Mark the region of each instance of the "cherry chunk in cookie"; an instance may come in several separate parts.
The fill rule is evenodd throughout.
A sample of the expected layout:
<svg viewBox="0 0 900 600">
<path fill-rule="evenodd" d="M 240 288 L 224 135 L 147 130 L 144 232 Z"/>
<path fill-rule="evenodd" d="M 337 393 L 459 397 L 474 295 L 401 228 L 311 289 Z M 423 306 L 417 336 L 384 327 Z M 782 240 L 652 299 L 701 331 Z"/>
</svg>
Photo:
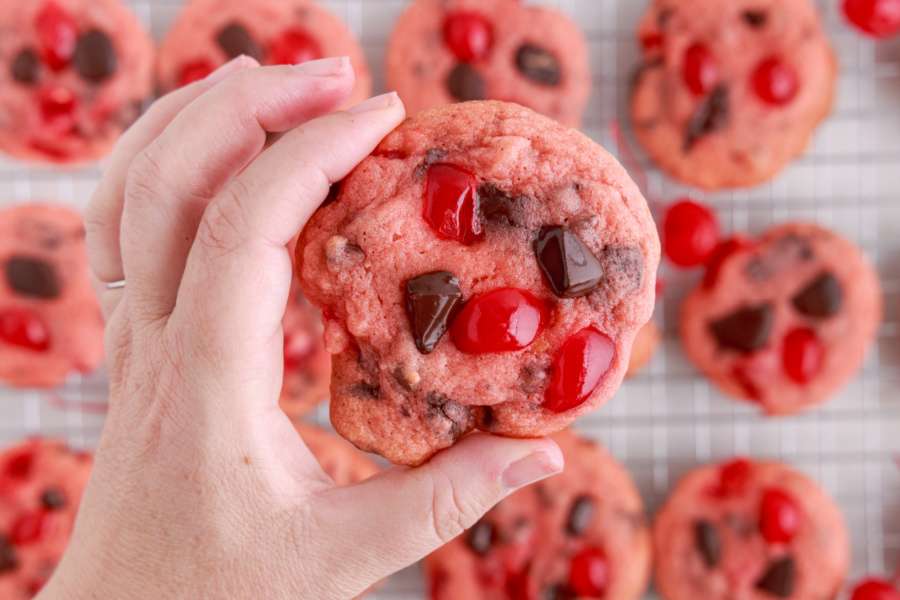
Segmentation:
<svg viewBox="0 0 900 600">
<path fill-rule="evenodd" d="M 399 463 L 418 464 L 474 428 L 510 436 L 539 436 L 557 431 L 612 397 L 624 374 L 635 335 L 651 315 L 660 244 L 644 198 L 617 161 L 584 136 L 520 106 L 496 102 L 454 104 L 422 113 L 399 127 L 335 191 L 330 202 L 316 213 L 301 236 L 296 259 L 304 292 L 324 311 L 326 346 L 333 355 L 331 418 L 336 430 L 358 446 Z"/>
</svg>

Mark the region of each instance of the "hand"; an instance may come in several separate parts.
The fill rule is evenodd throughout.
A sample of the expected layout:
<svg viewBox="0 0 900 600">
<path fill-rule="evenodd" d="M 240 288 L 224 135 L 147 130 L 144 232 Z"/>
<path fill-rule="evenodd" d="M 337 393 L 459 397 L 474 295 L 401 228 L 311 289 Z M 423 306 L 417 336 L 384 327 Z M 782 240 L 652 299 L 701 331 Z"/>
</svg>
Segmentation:
<svg viewBox="0 0 900 600">
<path fill-rule="evenodd" d="M 348 59 L 327 59 L 298 66 L 262 67 L 249 58 L 238 58 L 207 78 L 162 98 L 122 138 L 87 213 L 88 243 L 93 272 L 99 282 L 128 281 L 124 290 L 100 288 L 107 323 L 110 408 L 93 473 L 69 550 L 42 598 L 347 598 L 359 594 L 380 579 L 417 560 L 472 525 L 490 507 L 515 489 L 562 470 L 562 455 L 549 440 L 511 440 L 475 434 L 418 469 L 395 469 L 351 488 L 338 488 L 327 478 L 277 404 L 283 368 L 282 320 L 293 270 L 287 246 L 327 194 L 330 185 L 345 176 L 405 116 L 402 104 L 394 93 L 374 98 L 345 112 L 329 113 L 349 95 L 354 79 Z"/>
</svg>

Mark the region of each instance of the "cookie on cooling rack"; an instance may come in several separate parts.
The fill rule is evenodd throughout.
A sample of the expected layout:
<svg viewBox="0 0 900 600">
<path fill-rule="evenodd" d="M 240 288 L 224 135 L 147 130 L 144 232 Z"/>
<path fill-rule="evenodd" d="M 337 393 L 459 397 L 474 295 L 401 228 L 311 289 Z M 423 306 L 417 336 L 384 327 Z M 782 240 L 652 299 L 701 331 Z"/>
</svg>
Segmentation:
<svg viewBox="0 0 900 600">
<path fill-rule="evenodd" d="M 419 464 L 475 428 L 510 436 L 538 436 L 556 432 L 612 397 L 625 372 L 634 337 L 652 313 L 659 242 L 645 199 L 614 158 L 583 135 L 521 106 L 494 101 L 450 105 L 421 113 L 396 129 L 341 185 L 333 200 L 314 215 L 299 239 L 296 262 L 304 292 L 325 314 L 327 348 L 333 355 L 331 418 L 336 430 L 363 450 L 375 452 L 397 463 Z"/>
<path fill-rule="evenodd" d="M 0 381 L 17 387 L 51 387 L 62 383 L 72 372 L 92 372 L 102 362 L 104 321 L 90 282 L 85 245 L 85 232 L 80 214 L 61 206 L 29 204 L 0 210 Z"/>
<path fill-rule="evenodd" d="M 493 99 L 519 103 L 571 126 L 579 126 L 591 89 L 587 44 L 578 26 L 559 11 L 544 6 L 525 6 L 518 0 L 495 0 L 489 3 L 477 0 L 415 0 L 398 20 L 389 42 L 387 60 L 388 85 L 400 94 L 410 114 L 432 107 L 458 101 Z"/>
<path fill-rule="evenodd" d="M 687 183 L 709 189 L 751 186 L 769 180 L 806 148 L 815 128 L 829 114 L 836 86 L 837 64 L 812 0 L 655 0 L 638 28 L 643 50 L 643 61 L 635 79 L 631 101 L 631 114 L 635 135 L 653 159 L 669 174 Z"/>
<path fill-rule="evenodd" d="M 139 115 L 143 101 L 152 93 L 153 43 L 136 18 L 120 0 L 21 0 L 5 4 L 0 11 L 0 110 L 0 150 L 17 158 L 58 163 L 77 163 L 98 159 L 108 152 L 120 134 Z"/>
<path fill-rule="evenodd" d="M 650 534 L 640 496 L 626 470 L 603 448 L 566 430 L 553 437 L 565 454 L 566 464 L 564 473 L 518 492 L 501 502 L 468 531 L 431 555 L 425 563 L 433 600 L 523 598 L 548 599 L 601 598 L 632 600 L 640 598 L 648 582 L 651 550 Z"/>
<path fill-rule="evenodd" d="M 339 486 L 350 485 L 365 480 L 378 472 L 379 468 L 371 459 L 343 439 L 321 428 L 308 424 L 298 422 L 294 424 L 302 438 L 325 472 Z"/>
<path fill-rule="evenodd" d="M 38 439 L 33 439 L 0 453 L 0 598 L 7 600 L 26 600 L 36 595 L 51 576 L 66 547 L 73 528 L 80 500 L 91 470 L 92 460 L 90 454 L 72 451 L 62 442 Z"/>
<path fill-rule="evenodd" d="M 842 516 L 834 502 L 809 478 L 788 466 L 777 462 L 760 462 L 738 459 L 726 464 L 700 467 L 683 478 L 658 514 L 653 529 L 656 587 L 666 600 L 723 600 L 742 598 L 757 600 L 836 598 L 849 568 L 850 552 L 848 537 Z"/>
<path fill-rule="evenodd" d="M 368 97 L 372 88 L 371 77 L 363 51 L 344 23 L 313 0 L 189 0 L 163 41 L 159 48 L 158 77 L 160 85 L 166 91 L 205 77 L 228 60 L 243 55 L 251 56 L 264 64 L 296 64 L 325 57 L 350 56 L 356 75 L 356 87 L 349 102 L 356 103 Z"/>
<path fill-rule="evenodd" d="M 882 312 L 881 288 L 875 272 L 856 245 L 817 225 L 793 223 L 774 228 L 755 240 L 737 238 L 724 243 L 714 256 L 703 282 L 689 295 L 682 306 L 681 326 L 683 346 L 692 362 L 726 393 L 756 403 L 768 414 L 791 414 L 825 401 L 857 373 L 876 334 Z"/>
<path fill-rule="evenodd" d="M 283 319 L 284 339 L 284 377 L 280 401 L 281 408 L 292 418 L 298 417 L 311 411 L 317 405 L 328 398 L 330 379 L 330 356 L 325 349 L 322 337 L 322 320 L 320 311 L 310 304 L 303 295 L 296 278 L 293 282 L 286 312 Z"/>
</svg>

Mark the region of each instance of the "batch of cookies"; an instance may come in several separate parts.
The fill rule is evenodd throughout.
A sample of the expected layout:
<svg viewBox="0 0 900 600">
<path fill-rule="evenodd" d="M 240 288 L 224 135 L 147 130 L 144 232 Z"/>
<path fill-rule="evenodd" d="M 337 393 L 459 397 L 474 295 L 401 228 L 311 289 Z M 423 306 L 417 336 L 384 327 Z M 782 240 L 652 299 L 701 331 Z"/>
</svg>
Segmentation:
<svg viewBox="0 0 900 600">
<path fill-rule="evenodd" d="M 617 160 L 578 131 L 592 87 L 588 47 L 579 26 L 556 9 L 509 0 L 413 0 L 396 23 L 386 51 L 387 86 L 399 92 L 411 117 L 331 193 L 297 240 L 295 281 L 284 319 L 284 378 L 281 405 L 336 482 L 347 485 L 375 473 L 379 466 L 352 446 L 402 465 L 419 465 L 475 429 L 513 437 L 553 435 L 567 456 L 566 473 L 516 493 L 424 563 L 432 600 L 640 599 L 654 570 L 655 590 L 665 599 L 900 600 L 891 573 L 849 587 L 850 546 L 841 511 L 813 480 L 786 464 L 741 458 L 692 470 L 651 522 L 629 473 L 603 448 L 566 428 L 601 405 L 650 360 L 661 334 L 651 320 L 661 257 L 674 268 L 697 269 L 696 287 L 683 302 L 680 331 L 685 354 L 721 391 L 775 416 L 817 409 L 858 374 L 882 320 L 882 296 L 876 272 L 858 247 L 821 225 L 789 221 L 758 236 L 722 234 L 713 210 L 688 198 L 671 204 L 660 215 L 659 233 L 641 191 Z M 101 160 L 154 96 L 203 79 L 231 58 L 248 54 L 264 64 L 294 64 L 328 56 L 349 55 L 358 77 L 351 104 L 370 96 L 373 82 L 363 51 L 343 22 L 312 0 L 190 0 L 158 45 L 120 0 L 23 0 L 0 17 L 0 151 L 16 160 L 66 167 Z M 708 192 L 757 185 L 771 180 L 804 150 L 833 105 L 839 65 L 812 0 L 653 0 L 636 29 L 641 54 L 630 88 L 630 130 L 639 146 L 666 174 Z M 10 387 L 49 390 L 97 369 L 103 361 L 103 319 L 91 285 L 81 215 L 58 204 L 22 203 L 0 211 L 0 382 Z M 31 439 L 0 454 L 0 600 L 30 598 L 42 588 L 65 548 L 92 457 L 53 440 Z M 900 33 L 900 0 L 833 0 L 861 34 L 884 39 Z M 329 397 L 332 425 L 345 440 L 300 420 Z"/>
</svg>

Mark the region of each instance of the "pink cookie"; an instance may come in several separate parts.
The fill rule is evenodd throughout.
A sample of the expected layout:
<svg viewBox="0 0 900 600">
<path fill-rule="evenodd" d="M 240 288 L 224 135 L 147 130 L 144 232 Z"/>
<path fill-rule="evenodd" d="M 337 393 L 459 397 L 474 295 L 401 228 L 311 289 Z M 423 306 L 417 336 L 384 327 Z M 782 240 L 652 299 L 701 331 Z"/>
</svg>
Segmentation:
<svg viewBox="0 0 900 600">
<path fill-rule="evenodd" d="M 29 204 L 0 211 L 0 265 L 3 275 L 0 285 L 0 380 L 18 387 L 52 387 L 61 383 L 73 372 L 88 373 L 100 365 L 103 355 L 103 319 L 90 282 L 84 238 L 85 234 L 81 217 L 71 210 L 60 206 Z"/>
<path fill-rule="evenodd" d="M 94 160 L 105 155 L 125 128 L 140 114 L 142 104 L 152 92 L 153 43 L 136 18 L 120 0 L 20 0 L 4 4 L 0 16 L 0 150 L 18 158 L 59 163 L 76 163 Z"/>
<path fill-rule="evenodd" d="M 869 346 L 873 343 L 882 314 L 881 292 L 876 273 L 855 245 L 816 225 L 793 223 L 774 228 L 755 241 L 737 239 L 724 243 L 701 285 L 684 301 L 681 326 L 684 347 L 691 360 L 726 393 L 757 403 L 768 414 L 791 414 L 827 400 L 859 370 Z"/>
<path fill-rule="evenodd" d="M 312 0 L 189 0 L 159 48 L 158 77 L 162 89 L 169 90 L 202 78 L 227 61 L 241 55 L 251 56 L 264 64 L 295 64 L 324 57 L 349 56 L 355 70 L 357 82 L 349 104 L 356 103 L 370 96 L 372 84 L 370 72 L 361 47 L 343 22 Z"/>
<path fill-rule="evenodd" d="M 833 501 L 810 479 L 784 464 L 773 462 L 755 462 L 739 459 L 723 465 L 701 467 L 688 474 L 678 485 L 658 515 L 653 528 L 656 588 L 666 600 L 778 600 L 833 600 L 840 591 L 849 566 L 850 552 L 847 533 L 842 516 Z"/>
<path fill-rule="evenodd" d="M 425 562 L 433 600 L 490 600 L 527 599 L 572 600 L 578 598 L 639 599 L 646 588 L 650 572 L 651 545 L 650 534 L 640 496 L 626 470 L 604 449 L 569 432 L 561 432 L 553 437 L 564 452 L 567 466 L 562 474 L 523 489 L 500 503 L 467 532 L 431 555 Z"/>
<path fill-rule="evenodd" d="M 332 201 L 315 214 L 301 236 L 296 256 L 303 290 L 326 314 L 326 346 L 333 355 L 331 418 L 336 430 L 362 449 L 378 453 L 397 463 L 418 464 L 475 428 L 507 436 L 540 436 L 558 431 L 609 399 L 619 386 L 626 369 L 633 339 L 652 313 L 659 241 L 644 198 L 618 162 L 585 136 L 520 106 L 496 102 L 473 102 L 446 106 L 421 113 L 400 126 L 341 184 Z"/>
<path fill-rule="evenodd" d="M 345 486 L 360 482 L 379 472 L 379 468 L 372 460 L 341 438 L 318 427 L 297 422 L 295 426 L 300 435 L 327 475 L 339 486 Z"/>
<path fill-rule="evenodd" d="M 493 99 L 519 103 L 571 126 L 579 126 L 591 89 L 591 79 L 586 41 L 578 26 L 557 10 L 539 6 L 526 6 L 517 0 L 418 0 L 411 4 L 398 21 L 389 43 L 387 65 L 388 86 L 398 91 L 411 115 L 421 110 L 458 101 Z"/>
<path fill-rule="evenodd" d="M 281 407 L 290 417 L 298 417 L 310 411 L 318 404 L 327 399 L 330 380 L 330 356 L 325 349 L 322 337 L 322 321 L 320 312 L 307 301 L 300 289 L 299 282 L 295 279 L 292 283 L 291 293 L 283 323 L 285 343 L 285 363 L 284 378 L 280 402 Z"/>
<path fill-rule="evenodd" d="M 62 442 L 34 439 L 0 453 L 0 598 L 7 600 L 25 600 L 35 596 L 51 576 L 69 541 L 83 491 L 87 484 L 93 460 L 89 454 L 73 452 Z"/>
</svg>

